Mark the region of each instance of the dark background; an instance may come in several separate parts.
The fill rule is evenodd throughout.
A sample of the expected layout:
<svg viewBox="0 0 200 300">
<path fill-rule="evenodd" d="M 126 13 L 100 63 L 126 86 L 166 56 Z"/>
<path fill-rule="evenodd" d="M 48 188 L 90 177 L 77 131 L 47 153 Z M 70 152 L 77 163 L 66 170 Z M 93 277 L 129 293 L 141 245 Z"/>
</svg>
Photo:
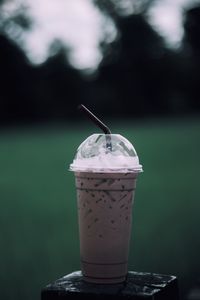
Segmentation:
<svg viewBox="0 0 200 300">
<path fill-rule="evenodd" d="M 184 300 L 200 277 L 199 264 L 200 241 L 199 236 L 199 206 L 200 124 L 199 118 L 200 108 L 200 5 L 192 6 L 184 11 L 184 35 L 180 46 L 175 49 L 170 48 L 166 41 L 150 26 L 146 16 L 149 9 L 156 1 L 139 1 L 138 11 L 130 15 L 122 11 L 120 1 L 94 0 L 95 4 L 101 12 L 113 20 L 118 32 L 117 37 L 114 41 L 104 40 L 98 45 L 104 57 L 96 70 L 81 70 L 74 68 L 67 54 L 66 47 L 59 41 L 55 41 L 56 52 L 49 49 L 50 55 L 46 62 L 36 66 L 28 60 L 23 50 L 5 34 L 5 27 L 11 22 L 25 31 L 31 28 L 32 21 L 23 9 L 16 16 L 0 22 L 0 208 L 0 292 L 3 299 L 39 299 L 41 288 L 50 282 L 67 273 L 79 269 L 79 250 L 74 181 L 73 174 L 67 171 L 79 144 L 89 135 L 98 130 L 83 117 L 77 109 L 78 104 L 83 103 L 112 127 L 112 131 L 120 133 L 134 143 L 145 171 L 139 178 L 134 211 L 134 228 L 130 248 L 130 269 L 141 271 L 178 275 L 181 294 Z"/>
<path fill-rule="evenodd" d="M 170 49 L 156 31 L 150 26 L 145 17 L 145 10 L 149 7 L 144 5 L 139 13 L 128 16 L 121 16 L 118 11 L 113 1 L 94 1 L 98 6 L 114 20 L 118 33 L 118 38 L 110 44 L 103 40 L 99 46 L 103 54 L 103 58 L 96 73 L 88 75 L 83 71 L 76 70 L 67 60 L 65 47 L 58 41 L 57 54 L 52 56 L 44 63 L 38 66 L 32 65 L 27 59 L 24 52 L 4 34 L 4 23 L 0 29 L 0 65 L 1 101 L 0 120 L 1 126 L 13 123 L 45 121 L 49 120 L 64 121 L 77 117 L 77 105 L 82 102 L 97 111 L 99 115 L 117 117 L 142 118 L 152 116 L 159 116 L 180 115 L 199 112 L 200 107 L 199 94 L 199 83 L 200 45 L 199 35 L 200 27 L 200 7 L 195 7 L 183 12 L 185 16 L 183 25 L 184 31 L 184 36 L 181 46 L 175 50 Z M 25 30 L 29 29 L 31 22 L 24 12 L 20 12 L 13 21 Z"/>
</svg>

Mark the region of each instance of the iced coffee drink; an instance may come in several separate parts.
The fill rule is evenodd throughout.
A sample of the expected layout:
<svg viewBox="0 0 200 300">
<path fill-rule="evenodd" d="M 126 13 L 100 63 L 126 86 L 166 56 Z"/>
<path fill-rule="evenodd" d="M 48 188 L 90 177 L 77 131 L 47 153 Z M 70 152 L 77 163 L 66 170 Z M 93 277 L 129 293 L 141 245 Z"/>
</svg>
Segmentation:
<svg viewBox="0 0 200 300">
<path fill-rule="evenodd" d="M 80 243 L 81 267 L 84 280 L 96 283 L 116 283 L 125 281 L 127 273 L 129 245 L 131 232 L 132 212 L 132 208 L 136 185 L 137 176 L 142 170 L 138 157 L 134 148 L 130 142 L 120 135 L 110 135 L 110 139 L 112 147 L 108 150 L 106 134 L 94 134 L 84 141 L 78 149 L 76 157 L 70 167 L 75 172 L 77 195 L 79 223 Z"/>
</svg>

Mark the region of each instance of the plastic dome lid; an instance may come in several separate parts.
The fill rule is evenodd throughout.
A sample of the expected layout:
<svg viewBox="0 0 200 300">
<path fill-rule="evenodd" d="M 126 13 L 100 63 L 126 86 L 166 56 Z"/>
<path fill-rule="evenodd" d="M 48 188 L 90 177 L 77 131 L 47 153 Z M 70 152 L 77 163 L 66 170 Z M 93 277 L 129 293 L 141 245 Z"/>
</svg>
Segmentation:
<svg viewBox="0 0 200 300">
<path fill-rule="evenodd" d="M 78 147 L 77 152 L 72 164 L 70 166 L 70 170 L 74 171 L 85 172 L 123 172 L 132 172 L 137 173 L 142 172 L 142 165 L 140 165 L 138 156 L 135 149 L 131 143 L 127 139 L 122 136 L 118 134 L 94 134 L 90 136 Z"/>
</svg>

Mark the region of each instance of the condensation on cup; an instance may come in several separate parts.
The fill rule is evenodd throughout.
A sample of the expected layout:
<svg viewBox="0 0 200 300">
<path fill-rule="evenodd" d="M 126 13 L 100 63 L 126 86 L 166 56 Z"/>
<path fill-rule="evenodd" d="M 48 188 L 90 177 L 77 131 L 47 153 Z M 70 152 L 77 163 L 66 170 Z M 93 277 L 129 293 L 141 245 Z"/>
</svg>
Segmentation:
<svg viewBox="0 0 200 300">
<path fill-rule="evenodd" d="M 74 171 L 76 184 L 79 226 L 80 248 L 81 268 L 84 280 L 89 282 L 107 284 L 119 283 L 126 280 L 128 269 L 128 263 L 129 245 L 131 233 L 132 213 L 132 209 L 136 186 L 137 176 L 142 170 L 137 154 L 132 144 L 125 138 L 118 134 L 93 134 L 86 139 L 78 148 L 74 161 L 70 166 L 70 170 Z"/>
</svg>

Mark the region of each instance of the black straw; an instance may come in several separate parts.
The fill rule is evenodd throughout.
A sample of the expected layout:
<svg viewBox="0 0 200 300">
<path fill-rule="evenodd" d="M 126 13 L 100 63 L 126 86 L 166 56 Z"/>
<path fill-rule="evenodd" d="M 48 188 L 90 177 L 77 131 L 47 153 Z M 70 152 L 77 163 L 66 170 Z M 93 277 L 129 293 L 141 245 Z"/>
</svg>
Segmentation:
<svg viewBox="0 0 200 300">
<path fill-rule="evenodd" d="M 106 134 L 111 134 L 111 132 L 109 128 L 98 118 L 87 108 L 82 104 L 80 104 L 78 108 L 84 112 L 89 118 L 90 119 Z"/>
<path fill-rule="evenodd" d="M 110 137 L 111 132 L 109 128 L 97 117 L 87 108 L 82 104 L 81 104 L 77 107 L 86 114 L 90 120 L 92 120 L 95 124 L 96 125 L 106 134 L 106 147 L 111 151 L 112 151 L 111 136 Z"/>
</svg>

